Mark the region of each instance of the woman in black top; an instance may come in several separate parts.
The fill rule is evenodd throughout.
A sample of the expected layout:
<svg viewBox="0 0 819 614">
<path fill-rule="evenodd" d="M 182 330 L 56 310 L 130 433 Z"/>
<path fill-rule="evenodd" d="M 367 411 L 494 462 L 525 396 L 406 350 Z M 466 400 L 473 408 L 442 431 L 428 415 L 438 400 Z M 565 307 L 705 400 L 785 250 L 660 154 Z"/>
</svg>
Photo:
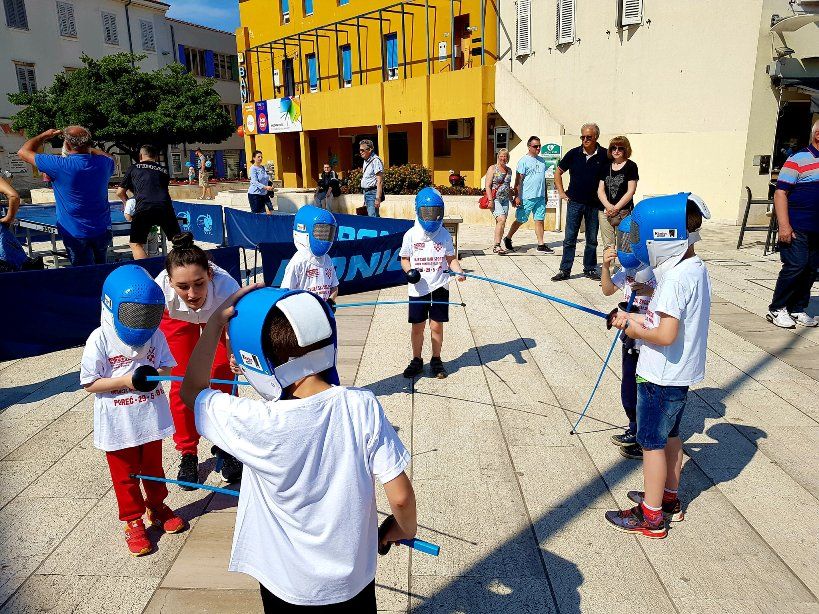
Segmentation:
<svg viewBox="0 0 819 614">
<path fill-rule="evenodd" d="M 625 136 L 616 136 L 610 142 L 607 153 L 609 163 L 602 165 L 597 195 L 605 210 L 599 213 L 601 243 L 604 250 L 615 245 L 615 229 L 619 222 L 634 208 L 633 198 L 639 178 L 637 165 L 630 159 L 632 151 L 629 141 Z"/>
</svg>

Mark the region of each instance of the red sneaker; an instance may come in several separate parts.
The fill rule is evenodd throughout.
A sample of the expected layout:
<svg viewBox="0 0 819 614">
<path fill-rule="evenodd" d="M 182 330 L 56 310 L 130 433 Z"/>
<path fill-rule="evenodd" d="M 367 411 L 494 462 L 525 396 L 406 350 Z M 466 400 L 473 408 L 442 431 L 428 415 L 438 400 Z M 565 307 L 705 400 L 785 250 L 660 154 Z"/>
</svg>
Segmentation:
<svg viewBox="0 0 819 614">
<path fill-rule="evenodd" d="M 159 527 L 167 533 L 178 533 L 183 531 L 187 528 L 187 523 L 165 504 L 155 510 L 147 509 L 147 515 L 148 519 L 151 524 Z"/>
<path fill-rule="evenodd" d="M 622 532 L 640 534 L 648 538 L 661 539 L 666 537 L 667 533 L 666 523 L 661 514 L 658 522 L 651 523 L 643 515 L 641 504 L 628 510 L 620 511 L 619 510 L 609 511 L 605 512 L 605 520 L 614 528 Z"/>
<path fill-rule="evenodd" d="M 148 538 L 142 518 L 126 523 L 125 531 L 126 537 L 126 542 L 132 555 L 137 556 L 141 556 L 149 553 L 153 550 L 153 546 Z"/>
</svg>

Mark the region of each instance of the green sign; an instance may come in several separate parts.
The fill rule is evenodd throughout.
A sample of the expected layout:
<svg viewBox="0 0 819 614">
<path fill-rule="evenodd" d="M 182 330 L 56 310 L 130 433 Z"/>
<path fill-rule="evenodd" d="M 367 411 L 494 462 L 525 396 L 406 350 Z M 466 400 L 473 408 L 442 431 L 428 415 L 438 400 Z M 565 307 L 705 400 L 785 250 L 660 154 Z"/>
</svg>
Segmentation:
<svg viewBox="0 0 819 614">
<path fill-rule="evenodd" d="M 561 148 L 559 144 L 553 143 L 548 143 L 541 146 L 541 154 L 547 156 L 555 156 L 559 157 L 561 152 Z"/>
</svg>

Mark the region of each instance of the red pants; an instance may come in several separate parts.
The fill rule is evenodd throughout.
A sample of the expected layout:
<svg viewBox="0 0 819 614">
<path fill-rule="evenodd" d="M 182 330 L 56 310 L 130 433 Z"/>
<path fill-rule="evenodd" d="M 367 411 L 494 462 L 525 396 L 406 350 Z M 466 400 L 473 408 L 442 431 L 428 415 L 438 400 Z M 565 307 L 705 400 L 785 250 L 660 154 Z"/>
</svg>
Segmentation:
<svg viewBox="0 0 819 614">
<path fill-rule="evenodd" d="M 129 477 L 131 473 L 159 477 L 164 477 L 162 462 L 162 440 L 157 440 L 139 446 L 106 452 L 106 456 L 118 504 L 120 520 L 127 522 L 141 518 L 145 512 L 146 508 L 157 509 L 161 506 L 168 493 L 165 483 L 150 481 L 141 481 L 146 495 L 144 499 L 140 486 L 140 480 Z"/>
<path fill-rule="evenodd" d="M 170 318 L 166 310 L 159 328 L 164 333 L 173 356 L 177 364 L 172 370 L 172 375 L 184 376 L 188 366 L 189 359 L 204 326 Z M 197 454 L 199 436 L 195 424 L 194 412 L 186 407 L 179 394 L 182 382 L 172 382 L 170 389 L 170 406 L 175 428 L 174 440 L 176 448 L 181 454 Z M 219 379 L 233 379 L 234 375 L 230 370 L 228 353 L 224 333 L 216 349 L 211 377 Z M 232 387 L 228 385 L 216 385 L 213 387 L 229 394 Z"/>
</svg>

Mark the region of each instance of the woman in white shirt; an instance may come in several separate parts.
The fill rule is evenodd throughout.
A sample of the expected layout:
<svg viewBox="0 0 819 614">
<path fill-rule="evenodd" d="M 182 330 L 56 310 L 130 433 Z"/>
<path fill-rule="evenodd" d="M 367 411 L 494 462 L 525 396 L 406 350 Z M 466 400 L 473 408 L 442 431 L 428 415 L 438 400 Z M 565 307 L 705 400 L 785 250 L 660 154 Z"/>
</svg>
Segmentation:
<svg viewBox="0 0 819 614">
<path fill-rule="evenodd" d="M 172 369 L 172 375 L 184 376 L 192 352 L 210 315 L 231 295 L 239 289 L 239 283 L 224 270 L 210 262 L 206 253 L 194 243 L 192 233 L 181 233 L 172 239 L 173 247 L 166 259 L 166 269 L 156 277 L 156 281 L 162 289 L 166 300 L 166 309 L 160 325 L 177 365 Z M 196 428 L 193 411 L 186 407 L 179 395 L 181 382 L 172 382 L 170 389 L 170 405 L 175 427 L 174 443 L 181 456 L 178 479 L 189 482 L 198 482 L 198 445 L 200 437 Z M 233 379 L 230 363 L 230 354 L 227 338 L 223 335 L 216 353 L 211 377 L 221 379 Z M 231 457 L 223 454 L 224 462 L 222 473 L 227 482 L 237 481 L 241 475 L 241 464 Z M 231 385 L 214 386 L 225 392 L 231 393 Z"/>
</svg>

